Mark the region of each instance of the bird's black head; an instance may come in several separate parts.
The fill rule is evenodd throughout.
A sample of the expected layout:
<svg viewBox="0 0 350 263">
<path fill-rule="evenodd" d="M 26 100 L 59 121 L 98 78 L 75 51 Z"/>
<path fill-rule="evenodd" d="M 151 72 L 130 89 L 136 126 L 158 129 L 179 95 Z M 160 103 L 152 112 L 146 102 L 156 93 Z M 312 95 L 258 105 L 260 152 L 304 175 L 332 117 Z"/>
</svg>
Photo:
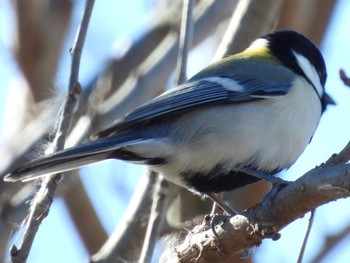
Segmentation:
<svg viewBox="0 0 350 263">
<path fill-rule="evenodd" d="M 288 30 L 282 30 L 284 31 L 279 31 L 263 36 L 264 39 L 268 40 L 268 45 L 272 53 L 286 66 L 291 69 L 298 74 L 304 77 L 310 78 L 305 71 L 300 64 L 304 63 L 296 56 L 300 55 L 307 59 L 309 62 L 315 69 L 318 75 L 321 84 L 324 86 L 326 81 L 327 75 L 325 63 L 322 55 L 318 48 L 314 45 L 311 41 L 301 34 L 294 31 Z"/>
<path fill-rule="evenodd" d="M 309 40 L 301 34 L 290 30 L 282 30 L 284 31 L 279 31 L 260 37 L 263 39 L 267 40 L 267 44 L 272 54 L 279 59 L 281 63 L 299 75 L 305 78 L 313 87 L 319 96 L 323 105 L 323 110 L 328 103 L 327 99 L 331 98 L 325 93 L 324 88 L 327 77 L 327 73 L 325 63 L 322 55 L 318 48 Z"/>
</svg>

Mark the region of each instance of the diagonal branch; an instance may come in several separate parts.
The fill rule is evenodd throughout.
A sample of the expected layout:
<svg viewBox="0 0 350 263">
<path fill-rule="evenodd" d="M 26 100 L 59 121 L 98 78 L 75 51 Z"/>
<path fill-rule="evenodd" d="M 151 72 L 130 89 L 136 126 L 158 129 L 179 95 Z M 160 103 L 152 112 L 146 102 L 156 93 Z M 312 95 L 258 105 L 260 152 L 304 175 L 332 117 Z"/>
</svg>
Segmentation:
<svg viewBox="0 0 350 263">
<path fill-rule="evenodd" d="M 350 232 L 350 225 L 347 225 L 347 226 L 335 234 L 334 235 L 330 235 L 325 237 L 325 241 L 323 245 L 317 253 L 315 257 L 309 262 L 311 263 L 315 263 L 322 262 L 323 259 L 343 240 L 349 236 Z"/>
<path fill-rule="evenodd" d="M 233 14 L 229 25 L 222 40 L 217 52 L 214 57 L 214 61 L 235 53 L 239 52 L 246 48 L 248 44 L 254 40 L 257 37 L 272 31 L 275 24 L 278 19 L 280 10 L 283 4 L 283 1 L 269 0 L 260 1 L 244 0 L 240 0 Z"/>
<path fill-rule="evenodd" d="M 178 188 L 161 176 L 159 176 L 155 187 L 150 218 L 139 262 L 142 263 L 151 262 L 152 257 L 156 241 L 159 234 L 159 231 L 163 225 L 169 203 Z M 183 4 L 182 22 L 180 35 L 179 46 L 180 45 L 177 63 L 177 68 L 176 85 L 180 84 L 186 80 L 187 62 L 188 54 L 191 44 L 193 30 L 193 19 L 192 21 L 193 4 L 193 0 L 185 0 Z"/>
<path fill-rule="evenodd" d="M 89 22 L 94 4 L 94 0 L 87 0 L 82 20 L 71 52 L 72 58 L 71 71 L 68 89 L 68 96 L 60 112 L 59 118 L 56 130 L 56 135 L 52 147 L 55 151 L 63 149 L 64 147 L 66 135 L 68 130 L 72 113 L 76 105 L 78 97 L 81 91 L 81 87 L 78 81 L 80 59 L 86 35 Z M 44 218 L 48 215 L 50 206 L 52 202 L 55 190 L 62 175 L 58 174 L 57 175 L 49 176 L 44 179 L 39 190 L 36 195 L 32 203 L 27 221 L 23 238 L 18 249 L 15 245 L 11 248 L 11 262 L 26 262 L 35 237 L 39 227 Z"/>
<path fill-rule="evenodd" d="M 217 227 L 218 238 L 213 234 L 211 230 L 190 233 L 182 244 L 175 249 L 174 256 L 178 259 L 172 262 L 193 262 L 194 258 L 198 262 L 223 262 L 233 256 L 243 251 L 258 245 L 266 238 L 278 239 L 279 235 L 277 232 L 292 222 L 321 205 L 342 198 L 350 197 L 350 164 L 334 166 L 322 165 L 310 171 L 300 178 L 287 186 L 277 193 L 269 207 L 273 217 L 266 211 L 264 202 L 258 204 L 239 215 L 233 217 L 222 225 Z"/>
<path fill-rule="evenodd" d="M 127 262 L 135 262 L 139 258 L 149 219 L 150 209 L 152 202 L 152 195 L 157 178 L 157 174 L 149 170 L 148 172 L 141 176 L 137 187 L 130 201 L 122 219 L 108 239 L 98 252 L 91 257 L 90 261 L 96 263 L 112 262 L 117 259 L 123 260 Z"/>
</svg>

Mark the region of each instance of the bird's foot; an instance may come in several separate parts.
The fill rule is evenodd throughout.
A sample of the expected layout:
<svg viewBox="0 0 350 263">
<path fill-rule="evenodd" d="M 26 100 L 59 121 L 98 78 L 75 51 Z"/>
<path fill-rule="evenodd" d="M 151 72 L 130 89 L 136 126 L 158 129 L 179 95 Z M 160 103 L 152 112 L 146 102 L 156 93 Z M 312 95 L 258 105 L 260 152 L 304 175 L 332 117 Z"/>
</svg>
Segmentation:
<svg viewBox="0 0 350 263">
<path fill-rule="evenodd" d="M 214 193 L 208 193 L 207 196 L 213 200 L 215 204 L 217 204 L 227 215 L 212 213 L 211 217 L 210 226 L 215 236 L 218 237 L 218 235 L 215 228 L 219 225 L 226 222 L 228 220 L 233 216 L 238 215 L 238 212 L 233 209 L 228 205 Z"/>
<path fill-rule="evenodd" d="M 272 184 L 272 188 L 271 189 L 263 199 L 262 203 L 265 211 L 272 217 L 275 218 L 275 217 L 271 211 L 270 208 L 272 200 L 279 191 L 290 183 L 291 182 L 282 179 L 273 175 L 258 171 L 255 170 L 248 167 L 242 167 L 238 169 L 240 170 L 239 171 L 263 180 L 270 182 Z"/>
<path fill-rule="evenodd" d="M 272 187 L 270 191 L 265 195 L 262 201 L 262 204 L 264 209 L 272 218 L 276 218 L 274 214 L 271 212 L 270 207 L 273 199 L 279 191 L 292 182 L 288 181 L 287 181 L 277 177 L 274 178 L 277 179 L 273 184 L 272 182 Z"/>
<path fill-rule="evenodd" d="M 210 227 L 213 233 L 216 237 L 219 237 L 217 232 L 216 229 L 217 226 L 220 226 L 229 220 L 230 220 L 231 217 L 235 215 L 233 215 L 215 214 L 213 215 L 211 215 Z"/>
</svg>

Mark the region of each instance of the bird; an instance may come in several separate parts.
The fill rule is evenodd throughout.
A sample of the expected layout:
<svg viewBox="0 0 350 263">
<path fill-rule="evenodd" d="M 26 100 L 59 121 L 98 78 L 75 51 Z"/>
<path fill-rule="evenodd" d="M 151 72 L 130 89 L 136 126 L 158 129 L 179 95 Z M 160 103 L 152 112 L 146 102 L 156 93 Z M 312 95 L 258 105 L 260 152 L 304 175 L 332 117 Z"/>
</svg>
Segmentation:
<svg viewBox="0 0 350 263">
<path fill-rule="evenodd" d="M 335 103 L 325 90 L 327 75 L 326 66 L 321 52 L 311 41 L 301 34 L 291 30 L 281 30 L 259 37 L 242 52 L 228 56 L 211 64 L 182 84 L 167 91 L 133 110 L 104 130 L 94 135 L 89 142 L 35 159 L 16 168 L 3 178 L 5 182 L 26 181 L 50 174 L 68 171 L 108 159 L 118 159 L 134 163 L 147 165 L 166 179 L 193 192 L 211 197 L 216 193 L 234 190 L 263 179 L 259 174 L 267 175 L 267 178 L 274 178 L 280 172 L 289 168 L 294 164 L 310 142 L 320 121 L 322 115 L 328 105 Z M 213 200 L 221 206 L 220 200 Z"/>
</svg>

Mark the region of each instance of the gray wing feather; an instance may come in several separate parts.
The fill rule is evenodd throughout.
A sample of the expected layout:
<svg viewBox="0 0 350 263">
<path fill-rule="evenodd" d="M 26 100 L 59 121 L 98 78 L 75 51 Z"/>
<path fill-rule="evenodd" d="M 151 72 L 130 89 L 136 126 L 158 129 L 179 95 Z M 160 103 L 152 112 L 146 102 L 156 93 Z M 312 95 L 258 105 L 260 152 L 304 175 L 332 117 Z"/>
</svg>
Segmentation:
<svg viewBox="0 0 350 263">
<path fill-rule="evenodd" d="M 236 81 L 241 88 L 227 87 L 214 81 L 204 80 L 198 80 L 190 81 L 151 100 L 147 103 L 142 105 L 133 111 L 126 115 L 124 119 L 118 123 L 97 134 L 95 138 L 101 138 L 116 134 L 132 128 L 137 127 L 155 119 L 167 117 L 200 107 L 206 107 L 214 105 L 246 102 L 259 99 L 265 99 L 286 94 L 290 90 L 291 86 L 290 81 L 259 81 L 252 79 L 238 80 Z M 225 79 L 225 77 L 220 78 Z M 227 79 L 232 80 L 232 78 Z"/>
<path fill-rule="evenodd" d="M 253 80 L 238 81 L 239 84 L 244 87 L 242 91 L 237 91 L 231 90 L 217 83 L 209 81 L 202 80 L 200 81 L 191 82 L 179 87 L 175 90 L 167 93 L 152 100 L 136 109 L 127 115 L 123 121 L 124 124 L 129 124 L 134 122 L 143 121 L 150 119 L 158 118 L 167 115 L 177 113 L 200 106 L 200 107 L 213 105 L 252 101 L 253 100 L 284 95 L 290 90 L 290 83 L 276 82 L 257 82 Z"/>
</svg>

